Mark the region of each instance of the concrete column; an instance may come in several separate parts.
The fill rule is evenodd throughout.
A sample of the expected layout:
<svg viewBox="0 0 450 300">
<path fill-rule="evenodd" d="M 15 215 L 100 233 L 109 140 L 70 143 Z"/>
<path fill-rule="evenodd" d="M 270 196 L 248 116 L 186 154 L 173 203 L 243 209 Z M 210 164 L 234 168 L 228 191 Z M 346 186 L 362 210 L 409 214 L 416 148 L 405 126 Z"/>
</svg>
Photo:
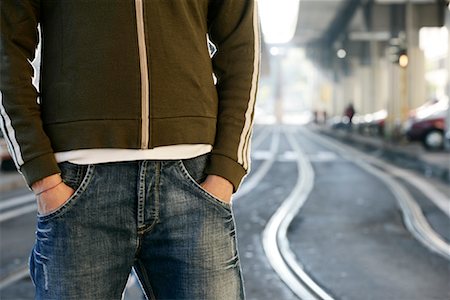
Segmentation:
<svg viewBox="0 0 450 300">
<path fill-rule="evenodd" d="M 313 111 L 321 113 L 326 112 L 327 117 L 334 115 L 334 103 L 339 100 L 339 95 L 336 94 L 339 92 L 340 82 L 339 80 L 335 81 L 332 80 L 332 75 L 333 75 L 331 70 L 317 69 L 309 76 L 309 85 L 311 88 L 310 96 L 311 100 L 310 106 Z"/>
<path fill-rule="evenodd" d="M 356 111 L 361 114 L 374 113 L 374 94 L 375 86 L 373 72 L 373 65 L 366 65 L 358 64 L 355 71 L 355 85 L 349 88 L 353 88 L 353 102 L 355 106 Z"/>
<path fill-rule="evenodd" d="M 401 74 L 405 70 L 402 70 L 398 64 L 392 63 L 388 63 L 388 99 L 386 108 L 388 115 L 387 121 L 385 124 L 385 135 L 388 140 L 393 140 L 397 137 L 396 133 L 401 121 L 401 111 L 402 101 L 404 89 L 402 88 L 403 82 Z"/>
<path fill-rule="evenodd" d="M 332 116 L 339 115 L 337 111 L 337 104 L 341 101 L 342 97 L 342 84 L 343 73 L 339 61 L 334 61 L 332 69 L 322 69 L 320 81 L 319 93 L 319 98 L 322 105 L 321 111 L 326 111 L 327 118 Z"/>
<path fill-rule="evenodd" d="M 370 90 L 371 100 L 368 104 L 366 102 L 368 111 L 372 112 L 376 112 L 387 108 L 389 96 L 389 85 L 391 77 L 389 73 L 389 65 L 392 63 L 388 61 L 387 57 L 381 54 L 381 43 L 377 41 L 371 41 L 370 47 L 371 57 L 371 63 Z"/>
<path fill-rule="evenodd" d="M 389 88 L 390 80 L 389 67 L 391 64 L 385 56 L 379 58 L 375 67 L 375 82 L 376 88 L 375 111 L 386 109 L 387 111 L 387 106 L 389 101 L 390 93 Z"/>
<path fill-rule="evenodd" d="M 406 105 L 403 109 L 402 116 L 403 119 L 407 118 L 409 110 L 417 107 L 423 104 L 426 100 L 425 62 L 424 52 L 419 47 L 419 36 L 418 15 L 417 7 L 409 1 L 406 8 L 406 38 L 409 61 L 407 69 L 407 80 L 408 84 L 407 89 L 407 101 Z"/>
<path fill-rule="evenodd" d="M 274 55 L 273 58 L 274 66 L 273 64 L 274 74 L 274 97 L 275 101 L 274 106 L 274 113 L 276 120 L 277 124 L 281 124 L 283 121 L 283 100 L 284 102 L 283 95 L 283 74 L 282 67 L 283 55 Z"/>
<path fill-rule="evenodd" d="M 373 109 L 373 86 L 372 67 L 368 65 L 360 65 L 358 74 L 359 84 L 358 83 L 359 88 L 356 92 L 358 93 L 358 100 L 360 112 L 365 114 L 374 112 Z"/>
<path fill-rule="evenodd" d="M 408 72 L 408 80 L 409 84 L 408 89 L 408 103 L 411 108 L 415 108 L 423 104 L 426 100 L 426 92 L 425 69 L 425 61 L 424 52 L 417 46 L 410 46 L 408 50 L 409 61 Z"/>
<path fill-rule="evenodd" d="M 370 76 L 371 80 L 370 89 L 371 100 L 368 104 L 369 109 L 373 112 L 379 110 L 379 106 L 378 104 L 380 96 L 380 92 L 379 92 L 381 80 L 380 76 L 380 66 L 379 47 L 379 43 L 376 41 L 370 41 L 370 51 L 371 59 L 370 72 L 371 72 Z"/>
<path fill-rule="evenodd" d="M 351 64 L 352 72 L 344 77 L 342 84 L 343 91 L 341 101 L 340 99 L 339 104 L 336 109 L 338 114 L 342 115 L 345 109 L 349 103 L 353 103 L 356 111 L 359 112 L 361 105 L 360 98 L 361 100 L 360 93 L 360 82 L 358 81 L 359 63 L 354 59 L 352 59 Z"/>
<path fill-rule="evenodd" d="M 333 97 L 332 104 L 330 108 L 331 115 L 334 116 L 338 116 L 342 115 L 342 111 L 341 106 L 342 108 L 343 99 L 345 99 L 345 84 L 346 78 L 342 76 L 338 79 L 340 80 L 335 81 L 333 85 Z"/>
</svg>

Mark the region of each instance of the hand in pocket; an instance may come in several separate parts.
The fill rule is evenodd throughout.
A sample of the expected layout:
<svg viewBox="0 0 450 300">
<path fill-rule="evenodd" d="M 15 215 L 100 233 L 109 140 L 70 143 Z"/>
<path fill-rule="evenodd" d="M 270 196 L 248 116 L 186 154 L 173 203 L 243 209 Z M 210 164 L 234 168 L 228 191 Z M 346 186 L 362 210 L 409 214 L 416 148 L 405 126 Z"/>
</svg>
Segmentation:
<svg viewBox="0 0 450 300">
<path fill-rule="evenodd" d="M 200 184 L 202 188 L 212 195 L 220 200 L 225 203 L 230 204 L 233 191 L 233 185 L 226 179 L 216 175 L 208 175 L 205 181 Z"/>
<path fill-rule="evenodd" d="M 64 183 L 62 183 L 49 190 L 44 192 L 37 197 L 38 213 L 42 215 L 48 214 L 55 211 L 66 203 L 69 198 L 74 194 L 75 190 L 70 187 Z"/>
</svg>

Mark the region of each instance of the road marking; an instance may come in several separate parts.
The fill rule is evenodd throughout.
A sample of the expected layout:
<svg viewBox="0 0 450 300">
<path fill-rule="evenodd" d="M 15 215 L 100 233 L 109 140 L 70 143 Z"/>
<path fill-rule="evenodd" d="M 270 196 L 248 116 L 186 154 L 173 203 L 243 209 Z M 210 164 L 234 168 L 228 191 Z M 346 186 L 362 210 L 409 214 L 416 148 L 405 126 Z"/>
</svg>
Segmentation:
<svg viewBox="0 0 450 300">
<path fill-rule="evenodd" d="M 254 189 L 269 171 L 275 160 L 276 154 L 278 150 L 280 142 L 280 131 L 276 128 L 273 133 L 271 142 L 271 146 L 269 151 L 270 155 L 267 160 L 263 162 L 259 168 L 246 180 L 242 186 L 238 191 L 235 198 L 239 198 L 243 196 Z"/>
<path fill-rule="evenodd" d="M 339 158 L 338 157 L 334 152 L 326 151 L 320 151 L 314 154 L 310 155 L 308 160 L 311 162 L 326 162 L 335 161 Z"/>
<path fill-rule="evenodd" d="M 252 155 L 252 159 L 259 160 L 267 160 L 272 158 L 273 154 L 270 150 L 257 150 L 259 151 L 255 151 Z"/>
<path fill-rule="evenodd" d="M 445 241 L 429 224 L 420 207 L 416 202 L 407 189 L 402 186 L 395 178 L 386 172 L 383 172 L 364 161 L 369 161 L 374 164 L 382 166 L 387 164 L 378 159 L 367 155 L 349 146 L 345 145 L 340 142 L 324 138 L 324 137 L 310 131 L 303 129 L 299 129 L 303 134 L 320 143 L 326 147 L 331 148 L 339 153 L 346 154 L 351 153 L 353 158 L 351 161 L 378 178 L 391 190 L 397 200 L 402 212 L 405 225 L 411 234 L 428 249 L 440 255 L 450 261 L 450 244 Z"/>
<path fill-rule="evenodd" d="M 3 222 L 32 212 L 35 212 L 37 208 L 36 203 L 32 203 L 32 204 L 25 206 L 3 213 L 0 214 L 0 222 Z"/>
<path fill-rule="evenodd" d="M 27 195 L 23 195 L 6 200 L 0 202 L 0 211 L 3 210 L 29 202 L 35 201 L 35 195 L 33 194 L 25 194 Z"/>
<path fill-rule="evenodd" d="M 297 152 L 298 177 L 296 185 L 290 195 L 283 202 L 268 222 L 263 232 L 263 247 L 267 257 L 272 267 L 293 292 L 297 296 L 301 299 L 315 300 L 320 299 L 333 300 L 333 298 L 311 279 L 300 264 L 294 254 L 290 249 L 289 242 L 287 238 L 287 230 L 294 218 L 298 213 L 307 199 L 314 185 L 314 172 L 310 163 L 296 141 L 291 132 L 285 132 L 292 149 Z"/>
</svg>

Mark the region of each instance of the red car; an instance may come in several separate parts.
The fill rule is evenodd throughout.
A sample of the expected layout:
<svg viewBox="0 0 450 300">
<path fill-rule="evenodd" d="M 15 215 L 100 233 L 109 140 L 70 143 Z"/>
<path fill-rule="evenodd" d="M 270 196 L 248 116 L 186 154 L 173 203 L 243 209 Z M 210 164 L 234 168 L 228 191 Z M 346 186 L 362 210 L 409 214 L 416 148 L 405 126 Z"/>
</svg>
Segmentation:
<svg viewBox="0 0 450 300">
<path fill-rule="evenodd" d="M 444 144 L 444 135 L 446 124 L 446 120 L 448 112 L 449 106 L 448 100 L 441 100 L 439 101 L 436 100 L 429 102 L 411 112 L 410 118 L 405 125 L 405 131 L 407 138 L 411 141 L 421 141 L 425 148 L 432 150 L 438 150 L 443 148 Z"/>
</svg>

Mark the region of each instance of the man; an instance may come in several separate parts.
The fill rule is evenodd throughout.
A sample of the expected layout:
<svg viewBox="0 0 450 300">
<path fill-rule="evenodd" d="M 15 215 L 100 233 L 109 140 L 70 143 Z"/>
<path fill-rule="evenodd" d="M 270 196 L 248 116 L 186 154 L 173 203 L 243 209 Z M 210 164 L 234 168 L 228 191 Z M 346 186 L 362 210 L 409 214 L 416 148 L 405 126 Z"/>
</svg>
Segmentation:
<svg viewBox="0 0 450 300">
<path fill-rule="evenodd" d="M 244 295 L 230 200 L 249 168 L 249 154 L 258 71 L 259 51 L 258 24 L 254 0 L 4 0 L 1 4 L 1 125 L 16 165 L 36 195 L 38 207 L 36 241 L 30 259 L 31 276 L 35 285 L 37 299 L 120 299 L 132 266 L 148 299 L 243 299 Z M 34 71 L 30 65 L 38 41 L 38 23 L 42 34 L 42 59 L 39 94 L 30 82 Z M 208 49 L 208 38 L 215 46 L 218 52 L 211 58 Z"/>
</svg>

